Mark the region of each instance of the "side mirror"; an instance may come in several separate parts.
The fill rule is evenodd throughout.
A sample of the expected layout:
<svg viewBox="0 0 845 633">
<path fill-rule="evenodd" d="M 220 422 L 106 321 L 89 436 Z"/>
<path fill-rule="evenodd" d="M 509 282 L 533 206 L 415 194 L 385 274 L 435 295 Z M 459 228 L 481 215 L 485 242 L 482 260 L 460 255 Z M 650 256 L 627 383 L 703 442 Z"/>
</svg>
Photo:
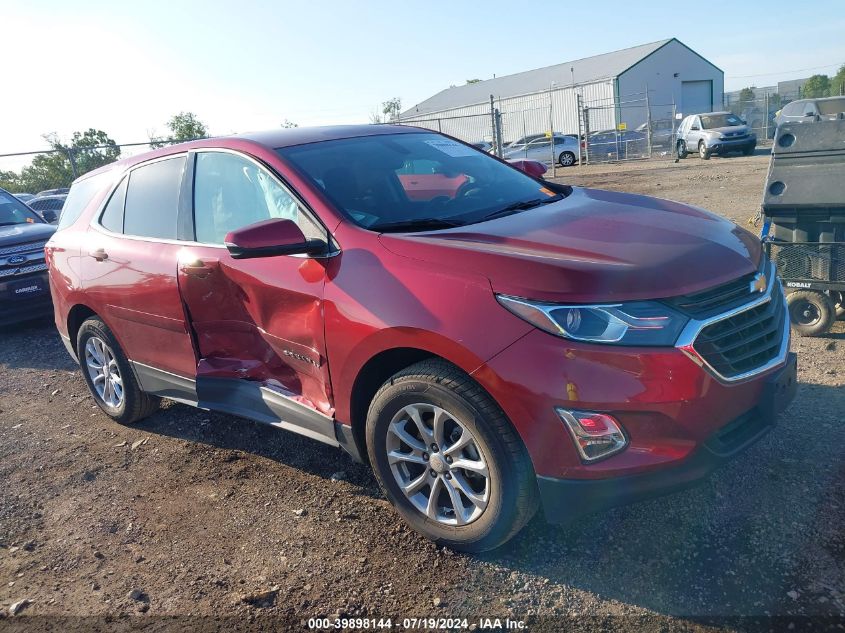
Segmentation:
<svg viewBox="0 0 845 633">
<path fill-rule="evenodd" d="M 41 212 L 42 218 L 47 222 L 52 224 L 58 222 L 58 216 L 55 210 L 48 209 Z"/>
<path fill-rule="evenodd" d="M 229 232 L 224 239 L 225 245 L 234 259 L 242 259 L 299 254 L 314 254 L 324 252 L 327 245 L 322 240 L 312 239 L 306 239 L 298 225 L 290 219 L 271 219 L 260 222 Z"/>
</svg>

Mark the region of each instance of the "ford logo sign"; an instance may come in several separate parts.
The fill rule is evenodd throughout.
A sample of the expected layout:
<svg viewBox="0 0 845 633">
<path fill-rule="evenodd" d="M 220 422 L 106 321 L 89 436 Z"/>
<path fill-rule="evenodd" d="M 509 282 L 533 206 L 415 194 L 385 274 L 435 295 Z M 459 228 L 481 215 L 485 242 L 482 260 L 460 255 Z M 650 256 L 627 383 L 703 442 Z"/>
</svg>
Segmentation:
<svg viewBox="0 0 845 633">
<path fill-rule="evenodd" d="M 22 255 L 14 255 L 8 258 L 8 264 L 15 265 L 23 263 L 27 260 L 26 256 Z"/>
</svg>

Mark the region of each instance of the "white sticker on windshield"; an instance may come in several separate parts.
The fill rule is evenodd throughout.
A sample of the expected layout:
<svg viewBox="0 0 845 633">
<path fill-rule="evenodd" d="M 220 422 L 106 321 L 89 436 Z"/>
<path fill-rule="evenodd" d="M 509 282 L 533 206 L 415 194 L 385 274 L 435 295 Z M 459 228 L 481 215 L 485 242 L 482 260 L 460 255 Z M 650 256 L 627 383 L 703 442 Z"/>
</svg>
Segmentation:
<svg viewBox="0 0 845 633">
<path fill-rule="evenodd" d="M 426 140 L 425 143 L 438 150 L 452 157 L 460 157 L 477 155 L 477 151 L 474 149 L 452 140 L 444 139 L 438 139 L 436 140 Z"/>
</svg>

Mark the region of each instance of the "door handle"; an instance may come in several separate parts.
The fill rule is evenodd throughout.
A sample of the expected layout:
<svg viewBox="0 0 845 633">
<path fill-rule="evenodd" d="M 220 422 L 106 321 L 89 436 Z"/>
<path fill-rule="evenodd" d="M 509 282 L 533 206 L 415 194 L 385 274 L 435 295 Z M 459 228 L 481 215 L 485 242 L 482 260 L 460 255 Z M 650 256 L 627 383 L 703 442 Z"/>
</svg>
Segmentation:
<svg viewBox="0 0 845 633">
<path fill-rule="evenodd" d="M 211 262 L 205 261 L 199 258 L 185 260 L 179 264 L 180 271 L 188 275 L 199 278 L 204 278 L 208 276 L 216 266 L 216 261 Z"/>
<path fill-rule="evenodd" d="M 92 251 L 89 251 L 89 255 L 96 260 L 101 262 L 108 259 L 108 254 L 103 248 L 99 248 Z"/>
</svg>

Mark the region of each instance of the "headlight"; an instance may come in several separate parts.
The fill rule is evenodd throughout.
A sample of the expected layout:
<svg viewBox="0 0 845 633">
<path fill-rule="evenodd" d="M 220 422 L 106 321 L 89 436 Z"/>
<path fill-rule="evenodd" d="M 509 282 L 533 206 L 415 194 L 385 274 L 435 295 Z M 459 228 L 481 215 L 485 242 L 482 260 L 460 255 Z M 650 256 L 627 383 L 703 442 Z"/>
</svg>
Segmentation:
<svg viewBox="0 0 845 633">
<path fill-rule="evenodd" d="M 576 341 L 636 346 L 672 346 L 688 321 L 687 317 L 660 303 L 647 301 L 596 305 L 565 305 L 537 302 L 504 295 L 495 295 L 500 304 L 516 315 L 549 333 Z"/>
</svg>

